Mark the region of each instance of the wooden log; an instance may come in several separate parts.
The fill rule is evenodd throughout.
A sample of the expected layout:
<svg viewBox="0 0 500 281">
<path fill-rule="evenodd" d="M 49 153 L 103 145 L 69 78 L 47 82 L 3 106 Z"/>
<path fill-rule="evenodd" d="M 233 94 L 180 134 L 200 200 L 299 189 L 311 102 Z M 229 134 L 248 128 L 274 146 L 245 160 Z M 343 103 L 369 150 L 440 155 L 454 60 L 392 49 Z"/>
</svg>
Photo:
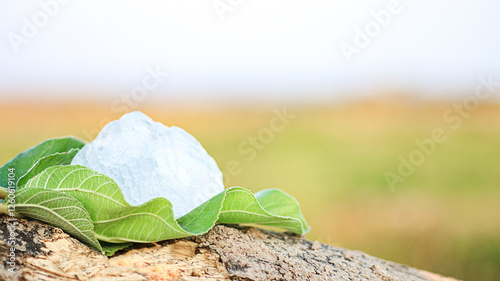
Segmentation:
<svg viewBox="0 0 500 281">
<path fill-rule="evenodd" d="M 455 281 L 453 279 L 373 257 L 364 253 L 323 244 L 287 233 L 279 233 L 248 227 L 217 225 L 207 234 L 195 237 L 145 244 L 137 244 L 109 258 L 79 242 L 59 229 L 35 220 L 17 219 L 14 227 L 9 229 L 9 217 L 2 215 L 0 221 L 0 280 L 10 281 L 27 280 L 79 280 L 102 281 L 165 280 L 353 280 L 397 281 L 401 280 L 428 281 Z M 11 251 L 9 243 L 14 245 L 15 251 Z"/>
</svg>

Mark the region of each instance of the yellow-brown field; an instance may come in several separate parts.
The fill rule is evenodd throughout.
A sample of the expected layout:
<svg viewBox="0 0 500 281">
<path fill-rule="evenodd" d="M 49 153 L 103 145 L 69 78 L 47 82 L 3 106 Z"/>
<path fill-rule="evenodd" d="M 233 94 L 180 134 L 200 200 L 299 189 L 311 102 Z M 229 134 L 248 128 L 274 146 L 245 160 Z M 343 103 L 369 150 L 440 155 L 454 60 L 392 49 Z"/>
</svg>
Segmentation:
<svg viewBox="0 0 500 281">
<path fill-rule="evenodd" d="M 280 188 L 297 198 L 312 229 L 307 238 L 321 242 L 364 251 L 380 257 L 467 280 L 497 280 L 500 275 L 500 104 L 482 104 L 477 110 L 467 111 L 467 115 L 457 115 L 452 111 L 454 102 L 425 102 L 403 99 L 375 101 L 368 101 L 318 106 L 288 106 L 287 112 L 294 115 L 283 127 L 274 110 L 282 111 L 284 107 L 260 106 L 209 106 L 185 104 L 143 104 L 136 108 L 164 124 L 182 127 L 196 137 L 214 158 L 225 173 L 227 186 L 239 185 L 255 191 L 273 187 Z M 111 103 L 50 104 L 42 102 L 17 103 L 0 104 L 0 166 L 22 151 L 49 138 L 72 135 L 90 142 L 106 122 L 119 118 L 123 112 L 113 112 Z M 431 137 L 436 129 L 441 129 L 443 142 L 434 142 L 435 147 L 418 165 L 414 165 L 414 172 L 392 187 L 386 182 L 385 173 L 391 172 L 397 175 L 401 157 L 407 159 L 421 149 L 415 144 Z"/>
</svg>

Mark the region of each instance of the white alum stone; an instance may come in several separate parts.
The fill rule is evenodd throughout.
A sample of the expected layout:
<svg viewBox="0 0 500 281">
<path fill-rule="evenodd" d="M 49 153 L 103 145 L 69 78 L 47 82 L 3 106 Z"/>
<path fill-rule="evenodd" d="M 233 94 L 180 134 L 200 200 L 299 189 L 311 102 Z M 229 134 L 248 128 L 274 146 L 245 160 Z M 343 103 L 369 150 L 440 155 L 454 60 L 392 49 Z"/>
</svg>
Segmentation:
<svg viewBox="0 0 500 281">
<path fill-rule="evenodd" d="M 110 177 L 115 180 L 120 187 L 127 201 L 132 205 L 139 205 L 157 197 L 167 198 L 172 204 L 175 218 L 181 217 L 224 190 L 222 174 L 214 160 L 194 137 L 179 127 L 168 127 L 153 120 L 141 112 L 131 112 L 105 126 L 94 141 L 86 145 L 73 159 L 72 164 L 85 166 Z"/>
</svg>

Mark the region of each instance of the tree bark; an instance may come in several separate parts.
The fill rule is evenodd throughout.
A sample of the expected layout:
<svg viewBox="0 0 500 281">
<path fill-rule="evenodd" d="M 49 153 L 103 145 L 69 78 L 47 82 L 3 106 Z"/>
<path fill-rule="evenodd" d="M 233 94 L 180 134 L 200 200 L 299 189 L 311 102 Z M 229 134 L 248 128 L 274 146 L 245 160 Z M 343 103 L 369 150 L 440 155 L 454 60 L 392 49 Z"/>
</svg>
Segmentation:
<svg viewBox="0 0 500 281">
<path fill-rule="evenodd" d="M 0 280 L 80 280 L 103 281 L 166 280 L 353 280 L 397 281 L 401 280 L 428 281 L 453 281 L 453 279 L 373 257 L 363 253 L 310 241 L 289 233 L 278 233 L 247 227 L 217 225 L 207 234 L 195 237 L 145 244 L 137 244 L 127 249 L 120 251 L 110 258 L 86 246 L 57 228 L 37 221 L 26 219 L 17 219 L 13 228 L 7 227 L 12 224 L 9 217 L 1 215 L 0 222 Z M 16 244 L 12 250 L 10 244 Z"/>
</svg>

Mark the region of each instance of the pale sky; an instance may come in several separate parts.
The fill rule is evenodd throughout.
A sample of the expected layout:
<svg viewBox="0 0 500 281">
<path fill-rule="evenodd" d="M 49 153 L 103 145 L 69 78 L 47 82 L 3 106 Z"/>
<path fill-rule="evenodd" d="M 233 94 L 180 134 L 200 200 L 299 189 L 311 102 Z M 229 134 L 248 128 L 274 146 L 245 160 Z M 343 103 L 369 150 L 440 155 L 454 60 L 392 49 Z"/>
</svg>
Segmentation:
<svg viewBox="0 0 500 281">
<path fill-rule="evenodd" d="M 19 89 L 30 95 L 52 92 L 75 91 L 99 92 L 113 96 L 136 87 L 148 75 L 147 66 L 170 73 L 149 91 L 151 96 L 198 96 L 219 94 L 235 97 L 253 95 L 308 98 L 334 95 L 347 92 L 388 87 L 414 88 L 420 90 L 449 89 L 472 89 L 482 74 L 500 78 L 500 0 L 387 1 L 287 0 L 222 0 L 188 1 L 146 0 L 138 1 L 98 0 L 74 1 L 39 0 L 31 1 L 0 0 L 0 95 L 5 96 Z M 357 30 L 373 33 L 368 42 L 356 45 Z M 358 50 L 347 58 L 341 49 L 342 43 Z"/>
</svg>

